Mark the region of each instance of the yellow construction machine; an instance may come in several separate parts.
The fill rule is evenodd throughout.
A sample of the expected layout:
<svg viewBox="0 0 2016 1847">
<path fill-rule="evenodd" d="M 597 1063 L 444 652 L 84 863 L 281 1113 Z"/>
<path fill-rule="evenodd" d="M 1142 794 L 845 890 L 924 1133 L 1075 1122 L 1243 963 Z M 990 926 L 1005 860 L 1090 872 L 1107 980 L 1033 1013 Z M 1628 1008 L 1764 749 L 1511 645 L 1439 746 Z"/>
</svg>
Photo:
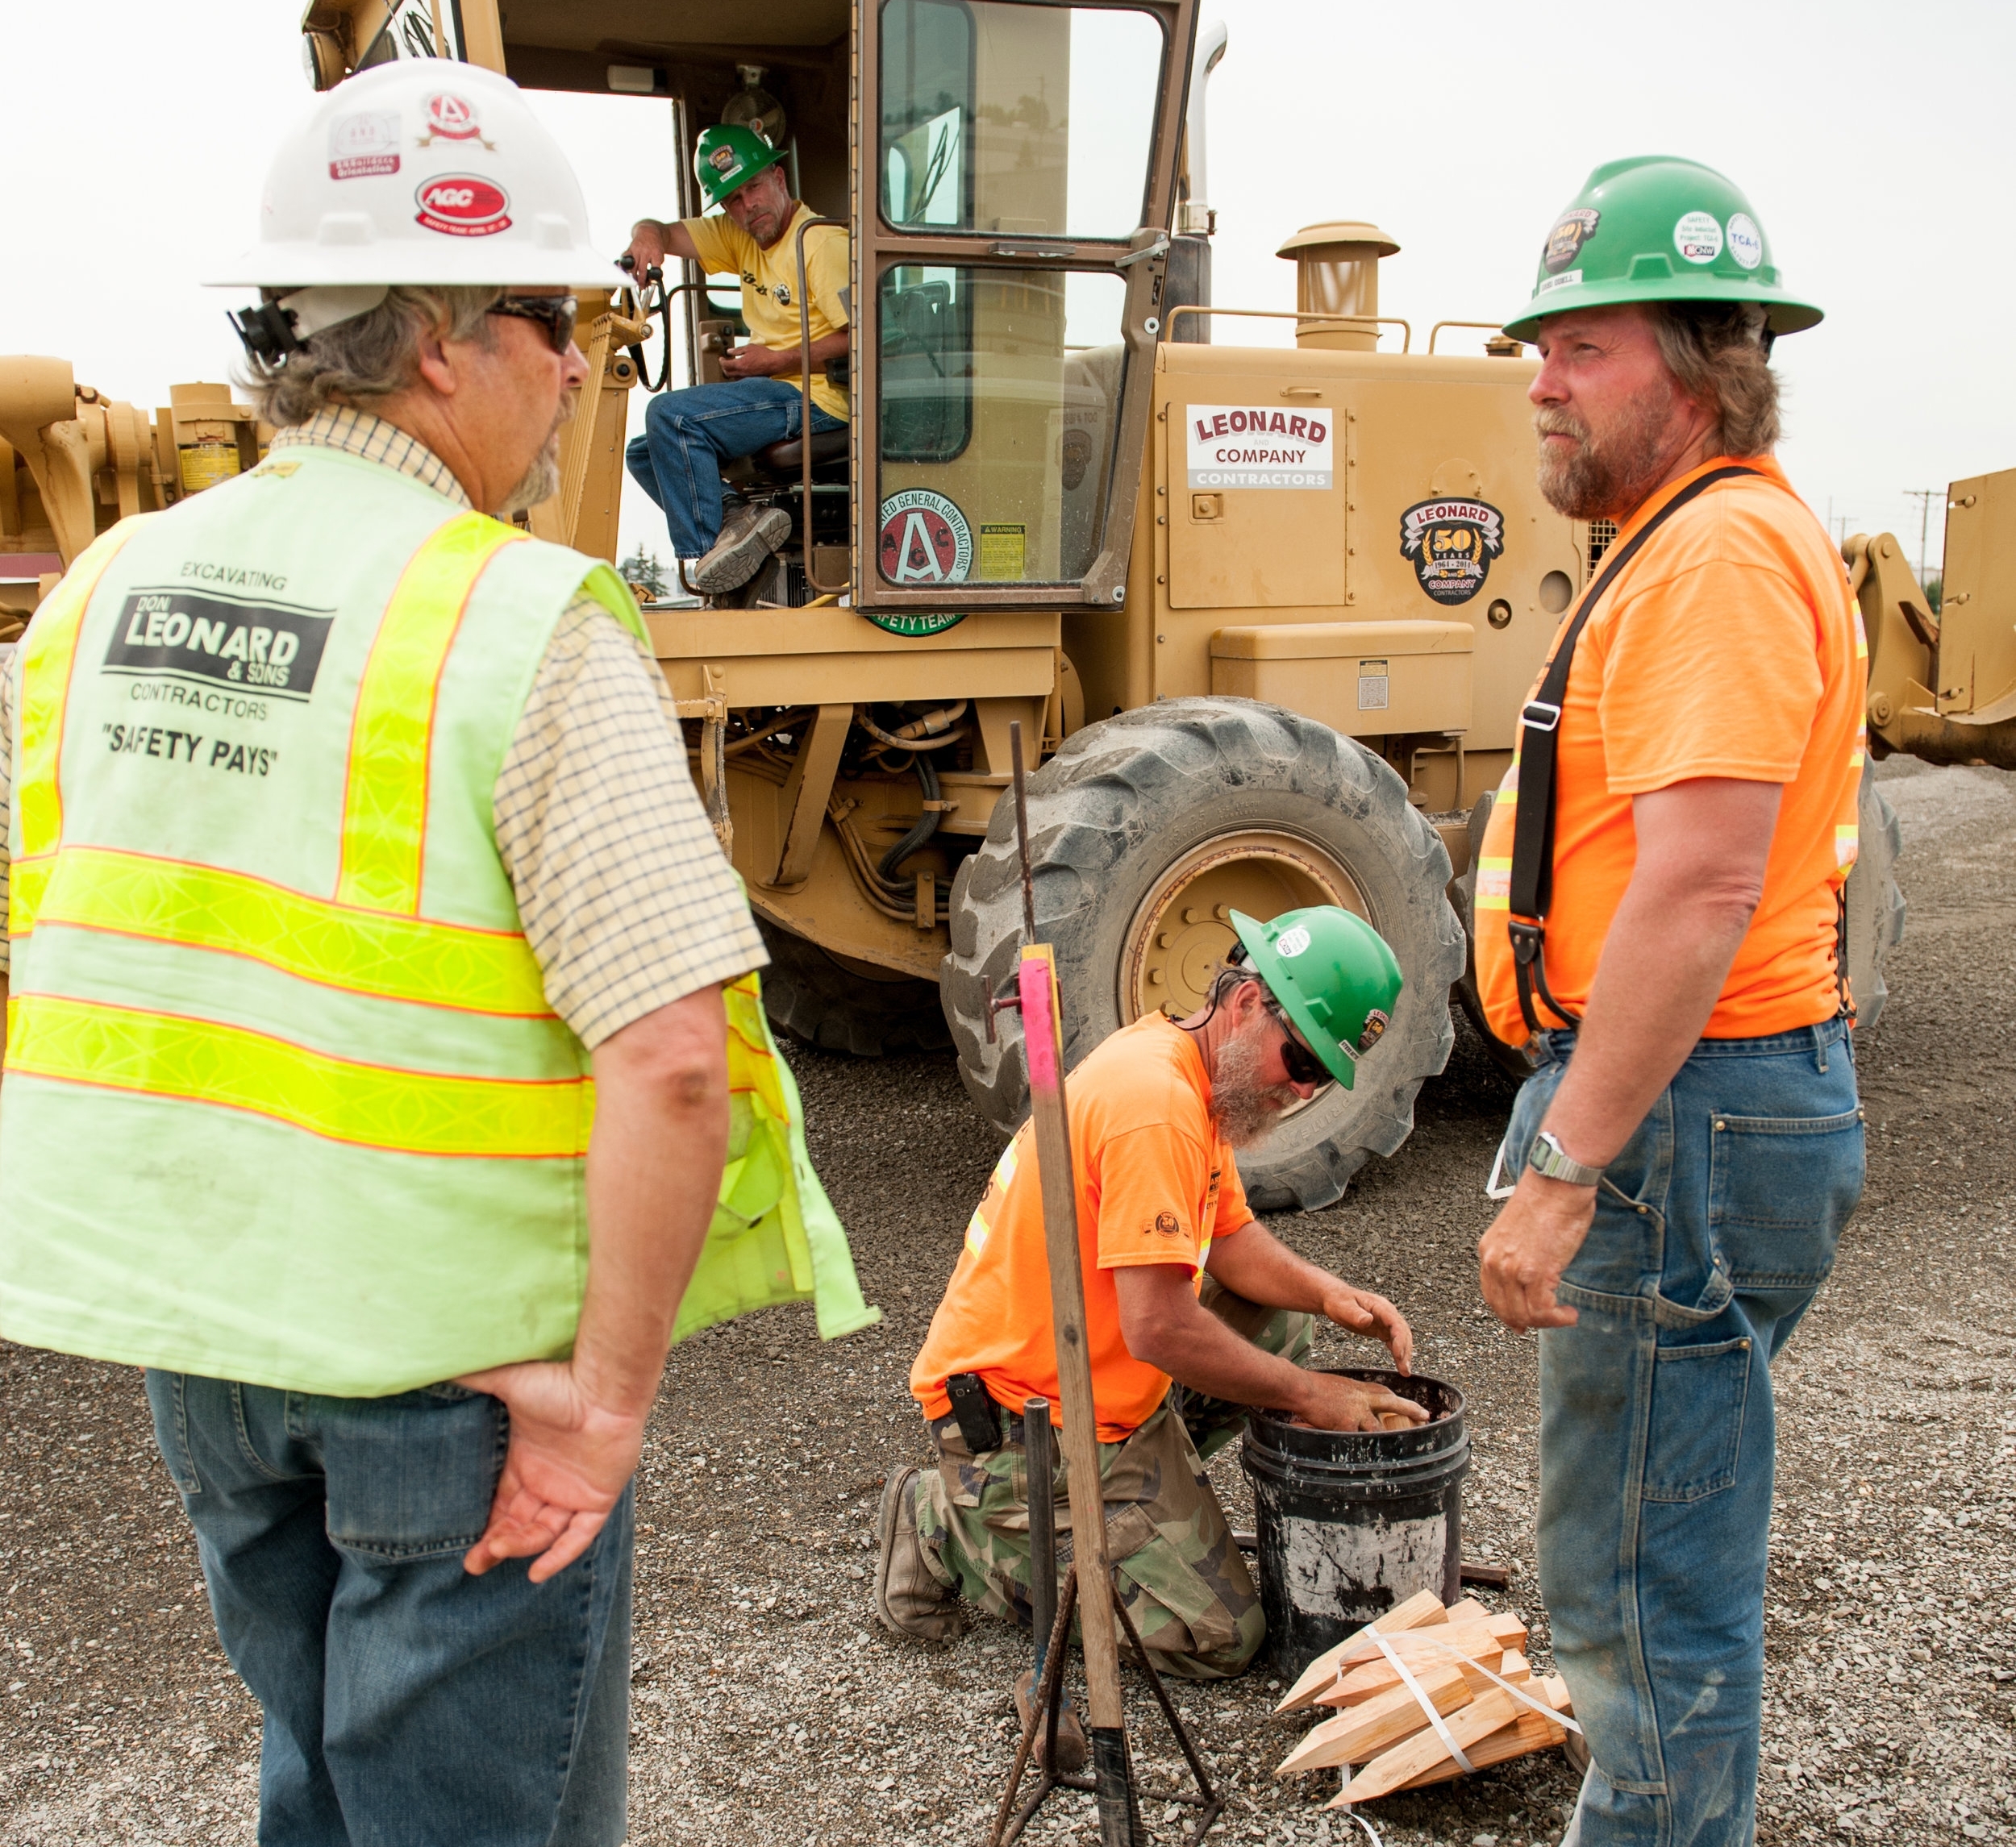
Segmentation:
<svg viewBox="0 0 2016 1847">
<path fill-rule="evenodd" d="M 1241 1164 L 1256 1205 L 1318 1207 L 1410 1132 L 1414 1094 L 1452 1047 L 1452 997 L 1468 1005 L 1468 867 L 1525 697 L 1556 626 L 1612 535 L 1556 515 L 1537 492 L 1527 389 L 1535 367 L 1493 324 L 1458 318 L 1419 330 L 1380 314 L 1377 276 L 1395 241 L 1358 221 L 1306 227 L 1281 246 L 1299 277 L 1293 347 L 1239 345 L 1258 310 L 1213 302 L 1202 97 L 1224 31 L 1197 34 L 1196 0 L 785 0 L 742 16 L 669 0 L 315 0 L 302 20 L 307 66 L 318 88 L 394 56 L 470 60 L 537 89 L 662 98 L 678 156 L 636 179 L 635 215 L 697 215 L 694 137 L 718 120 L 760 121 L 788 154 L 794 192 L 852 235 L 851 430 L 735 464 L 738 490 L 790 513 L 790 543 L 732 603 L 656 604 L 646 614 L 709 802 L 773 949 L 765 991 L 781 1025 L 817 1044 L 865 1055 L 954 1045 L 971 1096 L 1003 1133 L 1025 1110 L 1021 1068 L 994 1005 L 1010 988 L 1021 919 L 1006 787 L 1014 723 L 1043 765 L 1030 786 L 1038 930 L 1056 946 L 1073 1059 L 1148 1009 L 1193 1009 L 1233 939 L 1226 917 L 1331 901 L 1365 914 L 1394 946 L 1408 980 L 1397 1017 L 1350 1090 L 1321 1095 Z M 1889 538 L 1849 547 L 1872 643 L 1870 718 L 1878 752 L 2016 762 L 2016 655 L 1996 516 L 2016 476 L 1956 486 L 1943 613 L 1934 616 Z M 688 270 L 649 291 L 584 297 L 581 338 L 595 371 L 569 435 L 561 493 L 531 516 L 534 530 L 611 556 L 633 395 L 676 342 L 691 381 L 710 381 L 739 327 L 734 281 Z M 13 373 L 0 381 L 0 429 L 22 460 L 0 549 L 72 551 L 94 525 L 189 485 L 186 406 L 156 423 L 56 387 L 23 410 Z M 1865 1025 L 1881 1005 L 1881 959 L 1901 928 L 1894 819 L 1865 784 L 1860 863 L 1849 887 L 1852 972 Z"/>
</svg>

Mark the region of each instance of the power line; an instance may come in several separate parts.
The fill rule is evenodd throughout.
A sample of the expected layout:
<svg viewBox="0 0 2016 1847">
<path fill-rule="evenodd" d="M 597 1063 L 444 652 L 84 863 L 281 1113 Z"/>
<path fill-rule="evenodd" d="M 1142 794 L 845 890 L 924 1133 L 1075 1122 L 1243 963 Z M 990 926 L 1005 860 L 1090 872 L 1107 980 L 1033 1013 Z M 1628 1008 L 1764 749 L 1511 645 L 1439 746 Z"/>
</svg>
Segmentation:
<svg viewBox="0 0 2016 1847">
<path fill-rule="evenodd" d="M 1933 497 L 1944 499 L 1947 490 L 1942 488 L 1926 490 L 1903 490 L 1905 497 L 1918 497 L 1922 504 L 1920 555 L 1918 574 L 1918 580 L 1922 586 L 1926 580 L 1926 565 L 1930 506 Z"/>
</svg>

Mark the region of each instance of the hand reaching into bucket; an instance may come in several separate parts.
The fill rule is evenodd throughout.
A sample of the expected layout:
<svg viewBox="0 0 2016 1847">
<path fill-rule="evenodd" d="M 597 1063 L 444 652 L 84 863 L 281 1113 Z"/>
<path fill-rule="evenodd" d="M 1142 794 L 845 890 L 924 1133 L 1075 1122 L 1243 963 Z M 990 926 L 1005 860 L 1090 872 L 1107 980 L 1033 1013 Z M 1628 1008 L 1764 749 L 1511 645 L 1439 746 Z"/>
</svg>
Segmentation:
<svg viewBox="0 0 2016 1847">
<path fill-rule="evenodd" d="M 1425 1407 L 1377 1384 L 1330 1372 L 1310 1371 L 1302 1375 L 1302 1401 L 1293 1408 L 1299 1421 L 1314 1428 L 1351 1431 L 1371 1431 L 1404 1427 L 1404 1424 L 1425 1423 L 1429 1415 Z"/>
<path fill-rule="evenodd" d="M 1396 1370 L 1403 1375 L 1410 1373 L 1413 1343 L 1410 1326 L 1394 1304 L 1383 1296 L 1337 1281 L 1326 1292 L 1320 1306 L 1324 1315 L 1335 1324 L 1352 1332 L 1381 1339 L 1392 1355 Z"/>
</svg>

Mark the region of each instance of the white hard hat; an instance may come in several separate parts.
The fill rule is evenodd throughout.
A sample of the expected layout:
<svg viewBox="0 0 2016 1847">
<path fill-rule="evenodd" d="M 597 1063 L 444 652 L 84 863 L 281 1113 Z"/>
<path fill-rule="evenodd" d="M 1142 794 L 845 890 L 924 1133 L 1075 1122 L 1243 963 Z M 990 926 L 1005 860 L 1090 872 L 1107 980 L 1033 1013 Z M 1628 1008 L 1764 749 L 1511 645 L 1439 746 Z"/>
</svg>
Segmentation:
<svg viewBox="0 0 2016 1847">
<path fill-rule="evenodd" d="M 570 163 L 510 80 L 477 66 L 431 59 L 392 62 L 354 76 L 322 95 L 274 156 L 262 202 L 260 242 L 227 265 L 210 287 L 252 286 L 293 297 L 302 335 L 369 309 L 392 285 L 587 286 L 614 282 L 610 257 L 592 245 L 584 198 Z"/>
</svg>

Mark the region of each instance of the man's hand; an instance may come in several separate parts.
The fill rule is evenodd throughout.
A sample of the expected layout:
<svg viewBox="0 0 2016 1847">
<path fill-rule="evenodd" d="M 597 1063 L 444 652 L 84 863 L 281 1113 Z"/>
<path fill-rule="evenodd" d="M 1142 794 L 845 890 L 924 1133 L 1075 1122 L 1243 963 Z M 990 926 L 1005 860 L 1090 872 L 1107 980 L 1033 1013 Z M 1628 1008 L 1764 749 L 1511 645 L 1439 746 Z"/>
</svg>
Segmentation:
<svg viewBox="0 0 2016 1847">
<path fill-rule="evenodd" d="M 510 1412 L 510 1441 L 485 1531 L 464 1557 L 464 1570 L 478 1576 L 509 1558 L 533 1557 L 529 1578 L 543 1583 L 576 1560 L 595 1539 L 636 1468 L 646 1419 L 598 1406 L 584 1392 L 569 1363 L 533 1362 L 496 1368 L 462 1377 L 456 1383 L 502 1400 Z"/>
<path fill-rule="evenodd" d="M 1335 1324 L 1356 1333 L 1367 1334 L 1383 1341 L 1393 1357 L 1396 1370 L 1403 1375 L 1410 1374 L 1413 1342 L 1410 1328 L 1396 1306 L 1383 1296 L 1336 1281 L 1322 1297 L 1322 1312 Z"/>
<path fill-rule="evenodd" d="M 1487 1304 L 1508 1328 L 1518 1332 L 1574 1325 L 1577 1311 L 1556 1302 L 1555 1292 L 1562 1275 L 1586 1237 L 1594 1215 L 1596 1188 L 1544 1177 L 1529 1168 L 1523 1172 L 1513 1195 L 1479 1243 L 1481 1283 Z"/>
<path fill-rule="evenodd" d="M 723 352 L 719 363 L 724 378 L 731 380 L 789 375 L 795 378 L 802 372 L 801 349 L 796 347 L 787 350 L 773 349 L 753 343 Z"/>
<path fill-rule="evenodd" d="M 1317 1428 L 1347 1431 L 1377 1431 L 1384 1428 L 1381 1416 L 1397 1414 L 1415 1424 L 1427 1421 L 1428 1414 L 1422 1406 L 1380 1386 L 1324 1372 L 1302 1373 L 1302 1391 L 1291 1408 L 1303 1423 Z"/>
<path fill-rule="evenodd" d="M 632 260 L 631 277 L 634 286 L 643 289 L 649 267 L 664 268 L 670 252 L 666 226 L 654 219 L 644 218 L 634 225 L 627 253 Z"/>
</svg>

